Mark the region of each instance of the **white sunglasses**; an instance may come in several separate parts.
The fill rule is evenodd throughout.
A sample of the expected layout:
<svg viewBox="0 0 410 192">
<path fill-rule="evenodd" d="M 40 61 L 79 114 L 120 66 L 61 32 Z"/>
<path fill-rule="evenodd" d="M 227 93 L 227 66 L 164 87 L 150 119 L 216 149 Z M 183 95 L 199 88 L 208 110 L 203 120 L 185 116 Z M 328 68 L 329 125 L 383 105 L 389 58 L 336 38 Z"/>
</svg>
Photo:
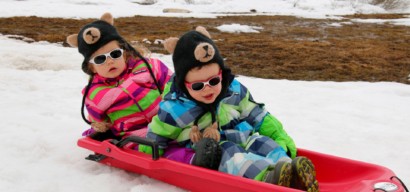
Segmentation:
<svg viewBox="0 0 410 192">
<path fill-rule="evenodd" d="M 108 57 L 112 58 L 113 59 L 117 59 L 122 57 L 123 53 L 123 49 L 119 48 L 113 50 L 108 53 L 103 54 L 99 55 L 96 56 L 91 59 L 90 60 L 89 62 L 97 65 L 101 65 L 105 63 Z"/>
</svg>

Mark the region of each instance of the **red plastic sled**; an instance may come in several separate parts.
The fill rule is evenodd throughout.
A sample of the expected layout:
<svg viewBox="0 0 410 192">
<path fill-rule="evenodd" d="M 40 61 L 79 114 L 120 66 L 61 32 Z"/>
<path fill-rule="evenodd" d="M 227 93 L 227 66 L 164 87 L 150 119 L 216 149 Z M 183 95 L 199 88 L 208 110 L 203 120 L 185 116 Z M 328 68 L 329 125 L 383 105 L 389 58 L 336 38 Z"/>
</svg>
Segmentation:
<svg viewBox="0 0 410 192">
<path fill-rule="evenodd" d="M 157 144 L 144 138 L 134 137 L 129 137 L 121 141 L 107 140 L 101 142 L 85 137 L 78 140 L 78 146 L 88 149 L 95 153 L 85 158 L 104 164 L 140 174 L 192 191 L 207 191 L 220 192 L 233 191 L 237 192 L 266 191 L 274 191 L 278 192 L 287 191 L 301 191 L 293 189 L 261 182 L 195 166 L 181 163 L 163 158 L 158 157 Z M 298 149 L 298 155 L 309 157 L 315 165 L 317 173 L 317 178 L 319 182 L 319 188 L 321 192 L 330 192 L 389 191 L 395 191 L 399 192 L 408 191 L 406 187 L 395 175 L 390 169 L 381 166 L 320 153 L 303 149 Z M 155 152 L 152 156 L 125 147 L 129 142 L 143 144 L 152 146 Z"/>
</svg>

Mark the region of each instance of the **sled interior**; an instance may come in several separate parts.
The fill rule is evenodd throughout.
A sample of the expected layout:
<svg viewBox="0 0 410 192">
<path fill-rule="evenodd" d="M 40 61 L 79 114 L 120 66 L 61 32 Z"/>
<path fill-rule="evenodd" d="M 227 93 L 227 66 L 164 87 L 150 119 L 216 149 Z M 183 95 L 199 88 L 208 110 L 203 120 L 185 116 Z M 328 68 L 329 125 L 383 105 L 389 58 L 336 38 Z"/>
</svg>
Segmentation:
<svg viewBox="0 0 410 192">
<path fill-rule="evenodd" d="M 162 158 L 160 158 L 156 152 L 152 156 L 126 147 L 129 142 L 150 145 L 155 149 L 158 148 L 156 144 L 144 138 L 134 137 L 122 143 L 113 140 L 97 141 L 87 137 L 84 137 L 78 140 L 78 146 L 95 152 L 87 158 L 87 159 L 136 173 L 145 175 L 158 180 L 192 191 L 233 191 L 237 192 L 262 191 L 300 191 L 294 189 L 283 187 L 219 172 Z M 320 191 L 341 191 L 345 192 L 352 191 L 375 191 L 375 184 L 386 182 L 397 186 L 397 191 L 404 191 L 404 189 L 398 180 L 392 177 L 396 175 L 389 169 L 381 166 L 349 159 L 334 156 L 303 149 L 298 149 L 298 155 L 310 158 L 314 164 L 316 168 Z"/>
</svg>

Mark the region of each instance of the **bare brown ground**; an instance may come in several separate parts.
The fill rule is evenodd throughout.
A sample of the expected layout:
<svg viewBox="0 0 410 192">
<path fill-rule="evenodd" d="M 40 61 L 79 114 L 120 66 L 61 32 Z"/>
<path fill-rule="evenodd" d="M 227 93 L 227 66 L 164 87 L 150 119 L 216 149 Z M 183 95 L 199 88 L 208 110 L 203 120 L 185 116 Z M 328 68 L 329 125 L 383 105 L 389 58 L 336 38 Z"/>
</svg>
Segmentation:
<svg viewBox="0 0 410 192">
<path fill-rule="evenodd" d="M 367 81 L 371 82 L 384 81 L 391 81 L 409 84 L 407 78 L 410 72 L 410 27 L 389 24 L 345 23 L 354 18 L 368 19 L 373 18 L 392 19 L 405 17 L 405 15 L 356 15 L 346 16 L 344 20 L 316 19 L 306 19 L 288 16 L 234 16 L 220 17 L 216 19 L 152 17 L 136 16 L 116 19 L 115 23 L 121 35 L 129 41 L 135 41 L 142 42 L 143 38 L 153 42 L 157 39 L 162 40 L 172 36 L 177 37 L 199 25 L 205 26 L 211 34 L 222 54 L 226 59 L 226 64 L 231 67 L 234 73 L 249 76 L 276 79 L 305 80 L 336 81 Z M 13 17 L 11 18 L 0 18 L 0 31 L 3 35 L 12 34 L 31 38 L 37 41 L 59 42 L 65 44 L 65 37 L 78 31 L 83 25 L 95 19 L 81 20 L 53 18 L 25 17 Z M 231 23 L 263 27 L 260 33 L 244 33 L 234 34 L 221 32 L 214 27 Z M 161 44 L 142 44 L 153 52 L 166 53 Z M 339 23 L 340 27 L 331 26 L 332 23 Z"/>
</svg>

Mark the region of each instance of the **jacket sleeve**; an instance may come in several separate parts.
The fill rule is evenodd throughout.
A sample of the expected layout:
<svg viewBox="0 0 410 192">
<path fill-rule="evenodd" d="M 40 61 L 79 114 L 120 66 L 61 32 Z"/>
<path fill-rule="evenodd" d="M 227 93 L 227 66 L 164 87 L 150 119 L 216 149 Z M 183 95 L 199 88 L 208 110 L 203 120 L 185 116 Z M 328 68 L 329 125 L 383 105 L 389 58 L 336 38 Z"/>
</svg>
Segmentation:
<svg viewBox="0 0 410 192">
<path fill-rule="evenodd" d="M 264 118 L 262 124 L 260 125 L 259 132 L 262 136 L 263 135 L 267 136 L 271 138 L 281 146 L 286 152 L 290 153 L 290 158 L 295 158 L 296 156 L 297 151 L 296 146 L 293 140 L 286 132 L 283 128 L 282 124 L 272 115 L 271 114 L 267 114 Z"/>
<path fill-rule="evenodd" d="M 286 132 L 283 128 L 282 124 L 273 116 L 264 109 L 264 105 L 255 102 L 252 96 L 248 90 L 243 86 L 242 86 L 241 90 L 242 94 L 247 94 L 240 103 L 241 115 L 248 123 L 254 127 L 254 131 L 271 138 L 281 146 L 286 152 L 290 153 L 290 155 L 293 159 L 296 155 L 296 148 L 295 144 L 293 140 Z"/>
<path fill-rule="evenodd" d="M 155 66 L 156 76 L 156 78 L 160 86 L 161 90 L 164 90 L 166 84 L 169 80 L 173 73 L 163 62 L 158 59 L 152 59 L 150 60 L 153 66 Z"/>
<path fill-rule="evenodd" d="M 107 104 L 113 102 L 105 100 L 104 102 L 101 101 L 110 89 L 109 87 L 101 86 L 92 86 L 89 91 L 85 101 L 85 106 L 89 115 L 89 120 L 92 122 L 99 122 L 108 121 L 109 119 L 106 113 L 106 111 L 111 104 Z"/>
<path fill-rule="evenodd" d="M 157 115 L 155 115 L 151 121 L 148 126 L 148 130 L 146 138 L 150 139 L 158 143 L 160 151 L 160 155 L 162 155 L 164 149 L 168 147 L 168 143 L 175 140 L 178 141 L 178 137 L 180 136 L 183 129 L 176 124 L 176 122 L 171 113 L 173 112 L 168 112 L 167 106 L 170 106 L 173 101 L 162 101 L 160 104 L 160 108 Z M 151 154 L 153 152 L 150 146 L 140 145 L 139 150 L 145 153 Z"/>
</svg>

